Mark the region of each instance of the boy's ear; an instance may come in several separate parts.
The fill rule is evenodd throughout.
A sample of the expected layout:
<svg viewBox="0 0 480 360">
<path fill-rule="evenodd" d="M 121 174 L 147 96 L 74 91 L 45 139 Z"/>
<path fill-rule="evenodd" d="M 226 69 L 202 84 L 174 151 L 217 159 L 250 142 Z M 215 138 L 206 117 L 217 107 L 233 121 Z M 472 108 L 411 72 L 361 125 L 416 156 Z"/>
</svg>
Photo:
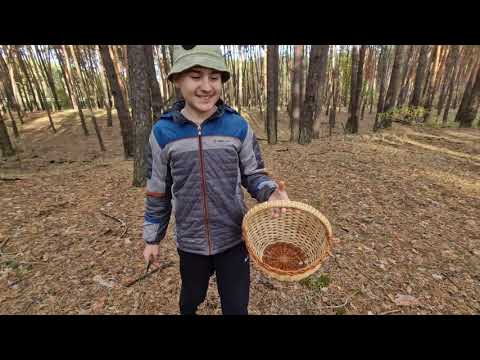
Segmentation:
<svg viewBox="0 0 480 360">
<path fill-rule="evenodd" d="M 172 76 L 172 79 L 174 84 L 176 88 L 180 88 L 180 74 L 176 74 Z"/>
</svg>

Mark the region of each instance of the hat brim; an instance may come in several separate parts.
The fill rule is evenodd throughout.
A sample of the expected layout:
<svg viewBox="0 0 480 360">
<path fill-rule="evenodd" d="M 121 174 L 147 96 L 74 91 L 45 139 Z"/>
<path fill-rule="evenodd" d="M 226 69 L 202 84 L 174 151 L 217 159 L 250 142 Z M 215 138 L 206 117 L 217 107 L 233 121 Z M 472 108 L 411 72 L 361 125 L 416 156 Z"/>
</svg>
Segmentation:
<svg viewBox="0 0 480 360">
<path fill-rule="evenodd" d="M 199 66 L 216 70 L 222 73 L 222 82 L 224 83 L 230 79 L 230 73 L 228 69 L 225 65 L 224 60 L 208 53 L 196 53 L 195 55 L 185 56 L 177 60 L 171 70 L 167 76 L 168 81 L 174 81 L 173 79 L 174 75 L 179 74 L 195 66 Z"/>
</svg>

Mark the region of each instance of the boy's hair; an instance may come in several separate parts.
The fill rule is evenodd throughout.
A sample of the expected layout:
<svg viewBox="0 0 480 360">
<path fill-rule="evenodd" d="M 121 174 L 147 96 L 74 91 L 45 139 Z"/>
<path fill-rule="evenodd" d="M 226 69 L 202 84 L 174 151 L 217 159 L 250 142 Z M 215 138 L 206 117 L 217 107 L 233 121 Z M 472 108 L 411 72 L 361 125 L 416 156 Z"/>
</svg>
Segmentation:
<svg viewBox="0 0 480 360">
<path fill-rule="evenodd" d="M 173 52 L 173 65 L 171 70 L 167 77 L 167 80 L 174 81 L 174 76 L 196 66 L 200 66 L 213 69 L 221 72 L 222 82 L 228 81 L 230 77 L 230 73 L 227 67 L 219 45 L 175 45 Z"/>
</svg>

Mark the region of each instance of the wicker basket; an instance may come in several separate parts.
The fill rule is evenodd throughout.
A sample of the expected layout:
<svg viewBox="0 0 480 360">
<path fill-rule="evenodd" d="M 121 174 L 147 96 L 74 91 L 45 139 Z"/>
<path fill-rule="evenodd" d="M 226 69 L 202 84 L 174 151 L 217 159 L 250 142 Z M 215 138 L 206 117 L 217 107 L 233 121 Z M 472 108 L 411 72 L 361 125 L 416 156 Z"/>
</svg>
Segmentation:
<svg viewBox="0 0 480 360">
<path fill-rule="evenodd" d="M 255 206 L 248 211 L 244 218 L 242 227 L 244 240 L 250 256 L 258 266 L 266 275 L 282 281 L 298 281 L 309 276 L 318 270 L 329 253 L 332 246 L 332 229 L 328 220 L 317 210 L 309 205 L 293 201 L 270 201 Z M 271 217 L 273 208 L 286 208 L 286 213 L 276 218 Z"/>
</svg>

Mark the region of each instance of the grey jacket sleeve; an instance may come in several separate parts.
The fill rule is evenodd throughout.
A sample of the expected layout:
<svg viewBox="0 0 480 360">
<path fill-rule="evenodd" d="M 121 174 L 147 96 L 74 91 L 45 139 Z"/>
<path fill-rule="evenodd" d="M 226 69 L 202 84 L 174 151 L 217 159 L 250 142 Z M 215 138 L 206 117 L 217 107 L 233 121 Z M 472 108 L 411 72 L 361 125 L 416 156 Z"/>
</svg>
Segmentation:
<svg viewBox="0 0 480 360">
<path fill-rule="evenodd" d="M 261 154 L 259 146 L 252 129 L 248 124 L 247 134 L 241 146 L 240 154 L 240 165 L 242 185 L 247 189 L 251 196 L 259 202 L 265 202 L 275 190 L 277 187 L 276 183 L 268 176 Z"/>
<path fill-rule="evenodd" d="M 145 208 L 143 231 L 143 239 L 148 244 L 158 244 L 165 236 L 170 218 L 172 209 L 171 202 L 171 192 L 172 180 L 166 152 L 161 149 L 152 131 L 145 150 L 146 171 L 147 183 L 146 189 Z"/>
</svg>

